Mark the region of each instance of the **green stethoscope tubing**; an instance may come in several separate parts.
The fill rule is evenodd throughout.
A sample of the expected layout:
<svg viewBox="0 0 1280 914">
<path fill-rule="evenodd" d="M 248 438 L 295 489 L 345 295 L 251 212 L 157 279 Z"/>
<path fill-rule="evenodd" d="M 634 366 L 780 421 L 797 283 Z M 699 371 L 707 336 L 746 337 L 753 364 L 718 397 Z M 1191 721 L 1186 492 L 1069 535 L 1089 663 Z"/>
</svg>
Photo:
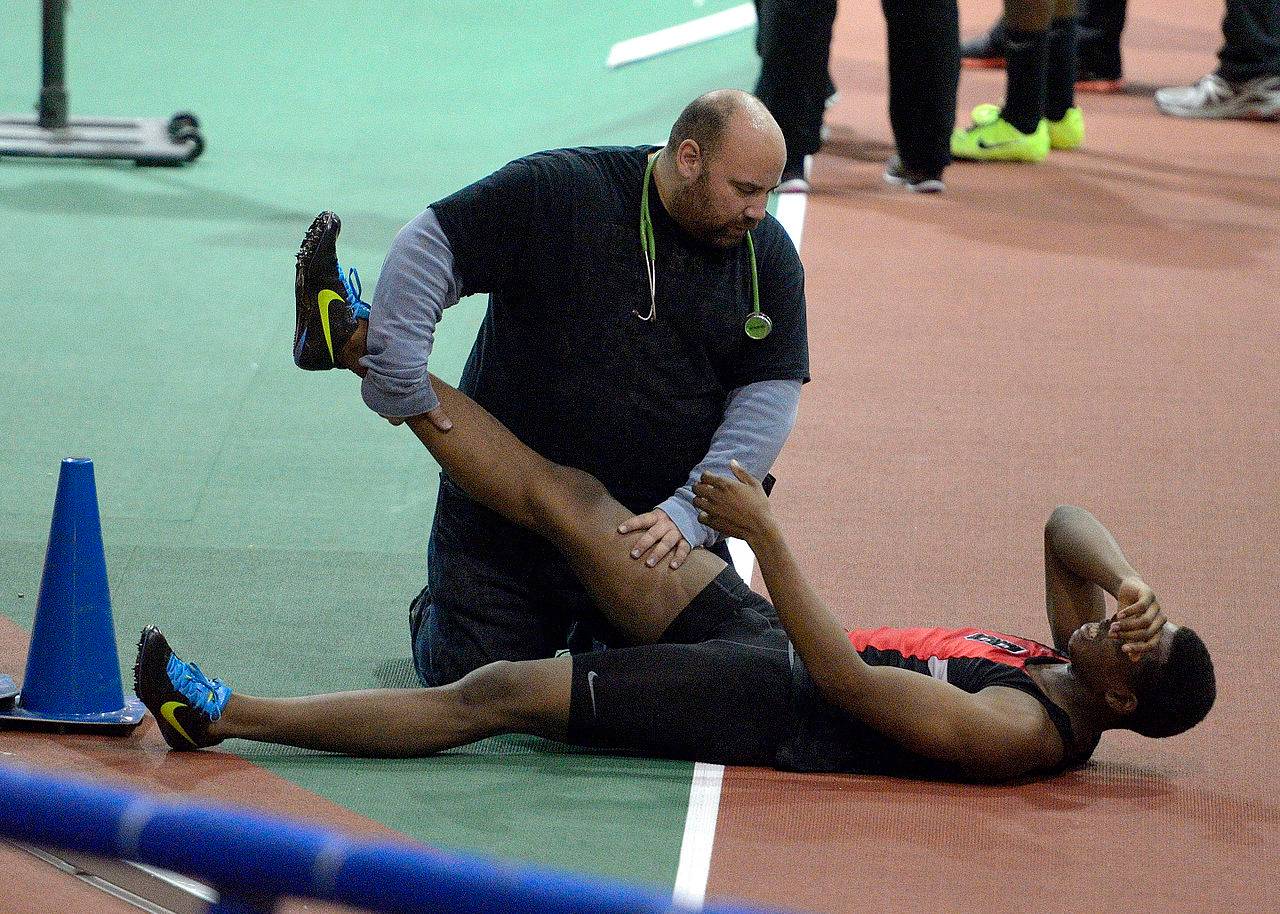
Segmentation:
<svg viewBox="0 0 1280 914">
<path fill-rule="evenodd" d="M 656 319 L 656 245 L 649 205 L 649 186 L 656 156 L 649 159 L 645 170 L 641 201 L 640 228 L 642 247 L 644 254 L 651 301 L 651 308 L 648 315 L 635 314 L 642 320 L 649 321 Z M 752 293 L 752 311 L 744 325 L 744 331 L 750 339 L 761 340 L 768 336 L 772 328 L 772 320 L 760 309 L 757 263 L 752 235 L 749 230 L 746 235 L 751 271 Z"/>
</svg>

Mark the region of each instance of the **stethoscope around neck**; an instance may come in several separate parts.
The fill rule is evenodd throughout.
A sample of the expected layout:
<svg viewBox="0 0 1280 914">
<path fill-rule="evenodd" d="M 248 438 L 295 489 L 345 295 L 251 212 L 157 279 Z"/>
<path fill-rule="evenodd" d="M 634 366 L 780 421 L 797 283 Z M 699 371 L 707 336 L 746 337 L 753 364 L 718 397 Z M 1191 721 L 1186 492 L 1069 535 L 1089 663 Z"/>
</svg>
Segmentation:
<svg viewBox="0 0 1280 914">
<path fill-rule="evenodd" d="M 649 313 L 645 316 L 633 310 L 633 314 L 645 322 L 656 320 L 656 245 L 649 205 L 649 187 L 656 156 L 647 161 L 641 198 L 640 229 L 642 248 L 645 260 L 651 306 Z M 772 330 L 772 321 L 760 308 L 757 264 L 752 235 L 749 230 L 746 235 L 751 271 L 752 293 L 752 312 L 745 321 L 744 332 L 752 340 L 764 340 Z"/>
</svg>

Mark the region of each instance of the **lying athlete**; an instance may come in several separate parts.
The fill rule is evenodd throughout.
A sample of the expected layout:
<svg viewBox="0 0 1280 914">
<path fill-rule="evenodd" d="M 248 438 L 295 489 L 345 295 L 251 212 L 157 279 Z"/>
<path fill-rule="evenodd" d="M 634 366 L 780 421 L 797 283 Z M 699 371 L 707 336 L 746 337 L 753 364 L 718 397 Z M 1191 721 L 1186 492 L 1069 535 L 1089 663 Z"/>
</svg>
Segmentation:
<svg viewBox="0 0 1280 914">
<path fill-rule="evenodd" d="M 175 656 L 157 628 L 143 630 L 135 673 L 135 687 L 173 749 L 202 748 L 233 737 L 364 756 L 422 756 L 502 733 L 521 732 L 581 745 L 726 764 L 774 765 L 791 770 L 868 772 L 989 780 L 1055 772 L 1086 761 L 1106 729 L 1121 728 L 1156 737 L 1181 733 L 1205 717 L 1216 695 L 1213 668 L 1205 645 L 1192 630 L 1168 623 L 1155 596 L 1126 560 L 1111 534 L 1083 508 L 1057 507 L 1045 528 L 1046 603 L 1055 649 L 1021 638 L 975 629 L 886 629 L 846 632 L 808 584 L 782 536 L 759 483 L 737 465 L 728 478 L 706 473 L 695 491 L 704 522 L 752 546 L 778 614 L 713 553 L 696 549 L 679 568 L 649 568 L 629 558 L 643 531 L 619 532 L 630 513 L 592 476 L 539 457 L 466 395 L 432 379 L 452 426 L 443 432 L 425 415 L 406 422 L 456 483 L 474 499 L 553 541 L 568 559 L 607 620 L 629 646 L 543 660 L 491 663 L 444 687 L 412 690 L 372 690 L 284 699 L 258 698 L 231 689 Z M 1116 598 L 1117 613 L 1105 619 L 1105 592 Z"/>
</svg>

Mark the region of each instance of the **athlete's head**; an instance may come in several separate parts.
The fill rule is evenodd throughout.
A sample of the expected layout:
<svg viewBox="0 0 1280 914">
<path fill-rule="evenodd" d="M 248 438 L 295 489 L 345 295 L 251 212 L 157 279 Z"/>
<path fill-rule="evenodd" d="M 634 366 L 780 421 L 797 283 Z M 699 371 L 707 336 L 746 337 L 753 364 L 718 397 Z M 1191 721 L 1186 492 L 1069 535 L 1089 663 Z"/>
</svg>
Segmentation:
<svg viewBox="0 0 1280 914">
<path fill-rule="evenodd" d="M 666 183 L 663 200 L 674 219 L 689 233 L 703 242 L 719 247 L 731 247 L 743 241 L 744 235 L 764 218 L 768 193 L 778 183 L 787 155 L 780 127 L 757 98 L 739 90 L 722 89 L 706 93 L 688 104 L 675 123 L 661 157 Z"/>
<path fill-rule="evenodd" d="M 1100 695 L 1115 715 L 1117 725 L 1150 737 L 1167 737 L 1183 732 L 1203 720 L 1216 698 L 1216 683 L 1213 665 L 1207 647 L 1193 630 L 1168 623 L 1164 625 L 1158 645 L 1135 662 L 1121 649 L 1122 641 L 1107 636 L 1106 623 L 1087 623 L 1072 634 L 1068 650 L 1074 669 L 1082 681 Z"/>
</svg>

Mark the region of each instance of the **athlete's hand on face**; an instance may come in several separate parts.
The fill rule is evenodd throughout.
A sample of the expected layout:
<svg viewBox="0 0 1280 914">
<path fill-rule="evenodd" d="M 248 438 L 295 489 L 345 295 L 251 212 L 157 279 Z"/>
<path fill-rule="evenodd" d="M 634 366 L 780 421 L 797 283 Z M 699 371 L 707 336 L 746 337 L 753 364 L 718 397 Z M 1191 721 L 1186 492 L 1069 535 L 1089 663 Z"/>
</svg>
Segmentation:
<svg viewBox="0 0 1280 914">
<path fill-rule="evenodd" d="M 619 526 L 618 533 L 623 534 L 639 530 L 646 531 L 635 543 L 631 552 L 631 559 L 644 559 L 647 567 L 654 567 L 670 555 L 669 566 L 675 570 L 686 560 L 692 548 L 691 544 L 686 540 L 678 527 L 662 509 L 657 509 L 631 518 Z"/>
<path fill-rule="evenodd" d="M 1167 620 L 1153 591 L 1140 577 L 1127 577 L 1122 580 L 1116 594 L 1117 610 L 1108 630 L 1108 636 L 1123 640 L 1122 650 L 1135 662 L 1158 646 L 1162 628 Z"/>
<path fill-rule="evenodd" d="M 734 477 L 723 477 L 706 471 L 693 489 L 695 496 L 693 503 L 699 510 L 699 521 L 726 535 L 740 538 L 749 541 L 767 531 L 772 519 L 766 495 L 760 483 L 734 459 L 729 466 Z"/>
</svg>

